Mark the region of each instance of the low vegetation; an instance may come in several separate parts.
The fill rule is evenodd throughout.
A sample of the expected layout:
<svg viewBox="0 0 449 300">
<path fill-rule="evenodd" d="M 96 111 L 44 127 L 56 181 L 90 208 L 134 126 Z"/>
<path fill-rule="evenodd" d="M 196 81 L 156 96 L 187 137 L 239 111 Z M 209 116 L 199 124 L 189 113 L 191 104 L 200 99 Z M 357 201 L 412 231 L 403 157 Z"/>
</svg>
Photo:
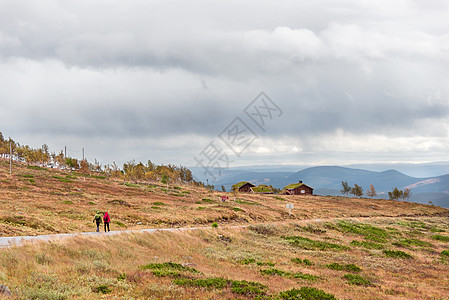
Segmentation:
<svg viewBox="0 0 449 300">
<path fill-rule="evenodd" d="M 204 229 L 80 237 L 0 248 L 0 283 L 9 286 L 15 299 L 234 299 L 383 299 L 391 297 L 409 299 L 441 299 L 447 295 L 448 235 L 449 226 L 448 211 L 440 207 L 386 200 L 312 196 L 283 196 L 281 200 L 269 195 L 240 194 L 224 202 L 218 200 L 223 193 L 180 182 L 141 182 L 118 180 L 105 176 L 76 174 L 34 166 L 15 165 L 15 174 L 8 176 L 8 164 L 0 160 L 0 233 L 4 236 L 12 236 L 91 231 L 95 229 L 92 219 L 96 211 L 108 211 L 112 219 L 111 230 L 171 227 L 192 227 Z M 286 212 L 284 200 L 296 204 L 291 216 Z M 375 204 L 376 210 L 368 209 Z"/>
<path fill-rule="evenodd" d="M 356 274 L 350 274 L 350 273 L 344 275 L 344 279 L 346 279 L 349 284 L 361 286 L 373 286 L 373 283 L 369 280 L 360 275 Z"/>
<path fill-rule="evenodd" d="M 403 251 L 397 250 L 384 250 L 383 252 L 387 257 L 396 258 L 405 259 L 409 259 L 413 258 L 413 256 Z"/>
</svg>

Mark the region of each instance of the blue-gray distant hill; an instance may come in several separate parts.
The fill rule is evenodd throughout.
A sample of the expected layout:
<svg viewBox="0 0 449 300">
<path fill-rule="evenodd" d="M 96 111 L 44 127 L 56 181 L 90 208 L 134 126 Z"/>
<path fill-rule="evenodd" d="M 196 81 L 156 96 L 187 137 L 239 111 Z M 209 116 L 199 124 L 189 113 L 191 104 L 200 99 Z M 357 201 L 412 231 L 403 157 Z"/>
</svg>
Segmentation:
<svg viewBox="0 0 449 300">
<path fill-rule="evenodd" d="M 296 172 L 272 172 L 236 170 L 227 172 L 224 174 L 213 183 L 218 190 L 223 186 L 229 191 L 233 184 L 242 181 L 249 181 L 255 184 L 266 184 L 278 188 L 282 188 L 287 185 L 301 180 L 306 184 L 314 188 L 314 193 L 322 195 L 341 195 L 340 190 L 342 181 L 347 181 L 350 186 L 357 184 L 362 186 L 365 192 L 372 183 L 377 192 L 379 198 L 388 198 L 388 192 L 397 187 L 401 189 L 409 188 L 412 193 L 411 201 L 428 204 L 430 200 L 433 204 L 449 208 L 449 174 L 435 177 L 419 178 L 408 176 L 395 170 L 379 171 L 370 171 L 366 170 L 335 166 L 320 166 L 318 167 L 312 167 Z"/>
</svg>

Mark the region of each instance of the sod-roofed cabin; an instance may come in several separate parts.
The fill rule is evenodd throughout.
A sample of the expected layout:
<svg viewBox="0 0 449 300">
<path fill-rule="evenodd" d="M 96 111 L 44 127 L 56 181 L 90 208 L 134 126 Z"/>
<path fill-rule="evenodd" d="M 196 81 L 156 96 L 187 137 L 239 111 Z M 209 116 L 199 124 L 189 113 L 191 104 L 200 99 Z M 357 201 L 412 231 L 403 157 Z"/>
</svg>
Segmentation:
<svg viewBox="0 0 449 300">
<path fill-rule="evenodd" d="M 315 190 L 309 186 L 305 184 L 301 181 L 300 181 L 297 183 L 290 184 L 283 188 L 283 194 L 290 195 L 305 195 L 309 194 L 309 195 L 313 194 L 313 190 Z"/>
<path fill-rule="evenodd" d="M 251 192 L 255 193 L 264 194 L 273 194 L 274 192 L 274 191 L 272 186 L 264 185 L 263 184 L 256 187 L 252 187 L 251 189 Z"/>
<path fill-rule="evenodd" d="M 247 193 L 251 192 L 251 188 L 256 187 L 255 185 L 251 183 L 246 181 L 243 181 L 233 185 L 232 188 L 233 191 L 243 192 Z"/>
</svg>

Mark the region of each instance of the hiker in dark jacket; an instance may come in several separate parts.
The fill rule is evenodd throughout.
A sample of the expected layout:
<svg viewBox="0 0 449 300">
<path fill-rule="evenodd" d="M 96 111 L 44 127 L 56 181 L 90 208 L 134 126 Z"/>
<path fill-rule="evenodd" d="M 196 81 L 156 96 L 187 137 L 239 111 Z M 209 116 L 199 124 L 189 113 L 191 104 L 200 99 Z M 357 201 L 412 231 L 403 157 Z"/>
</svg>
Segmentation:
<svg viewBox="0 0 449 300">
<path fill-rule="evenodd" d="M 110 221 L 110 217 L 108 213 L 109 212 L 105 212 L 103 217 L 104 227 L 105 233 L 106 231 L 106 227 L 107 229 L 108 233 L 110 231 L 109 226 Z"/>
<path fill-rule="evenodd" d="M 97 212 L 94 217 L 93 222 L 96 222 L 97 227 L 96 231 L 99 232 L 99 228 L 101 221 L 102 217 L 101 219 L 100 211 L 97 211 Z"/>
</svg>

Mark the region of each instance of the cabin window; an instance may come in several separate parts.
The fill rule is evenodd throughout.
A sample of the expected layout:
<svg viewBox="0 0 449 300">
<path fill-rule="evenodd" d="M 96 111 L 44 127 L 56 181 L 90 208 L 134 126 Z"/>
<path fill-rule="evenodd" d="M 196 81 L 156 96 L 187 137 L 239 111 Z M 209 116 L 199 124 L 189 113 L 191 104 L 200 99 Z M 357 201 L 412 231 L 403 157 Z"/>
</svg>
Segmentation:
<svg viewBox="0 0 449 300">
<path fill-rule="evenodd" d="M 301 190 L 301 193 L 305 193 L 305 190 Z"/>
</svg>

